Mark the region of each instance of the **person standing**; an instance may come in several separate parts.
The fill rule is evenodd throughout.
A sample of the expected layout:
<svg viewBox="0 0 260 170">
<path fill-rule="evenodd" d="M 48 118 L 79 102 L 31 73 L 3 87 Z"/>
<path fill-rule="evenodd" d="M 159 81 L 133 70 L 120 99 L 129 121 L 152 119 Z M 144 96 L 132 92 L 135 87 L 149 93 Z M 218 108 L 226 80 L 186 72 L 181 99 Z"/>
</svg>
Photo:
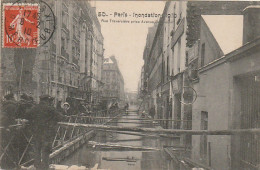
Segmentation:
<svg viewBox="0 0 260 170">
<path fill-rule="evenodd" d="M 153 105 L 150 110 L 150 115 L 152 118 L 153 119 L 154 119 L 155 113 L 155 106 Z"/>
<path fill-rule="evenodd" d="M 67 116 L 71 116 L 72 115 L 70 105 L 68 102 L 65 102 L 63 105 L 63 114 Z"/>
<path fill-rule="evenodd" d="M 17 115 L 17 109 L 18 103 L 15 101 L 13 93 L 9 94 L 5 96 L 4 97 L 4 101 L 2 103 L 2 108 L 1 112 L 2 110 L 1 121 L 1 126 L 6 127 L 4 128 L 9 128 L 10 125 L 12 125 L 16 124 L 16 122 L 15 120 L 17 116 L 16 113 Z"/>
<path fill-rule="evenodd" d="M 60 100 L 57 102 L 56 109 L 61 112 L 63 111 L 61 110 L 63 110 L 61 106 L 62 106 L 62 102 Z"/>
<path fill-rule="evenodd" d="M 129 108 L 129 104 L 127 102 L 125 106 L 125 110 L 126 112 Z"/>
<path fill-rule="evenodd" d="M 32 127 L 33 131 L 34 154 L 34 165 L 37 170 L 45 170 L 49 168 L 49 156 L 51 152 L 52 143 L 54 139 L 56 131 L 56 126 L 58 121 L 62 120 L 64 117 L 57 111 L 56 110 L 53 105 L 53 98 L 48 95 L 43 95 L 41 96 L 40 97 L 40 103 L 32 108 L 29 112 L 30 116 L 30 120 L 29 121 Z"/>
<path fill-rule="evenodd" d="M 84 106 L 84 101 L 80 101 L 80 102 L 77 109 L 78 110 L 77 114 L 82 115 L 80 114 L 84 115 L 86 112 L 86 108 Z"/>
<path fill-rule="evenodd" d="M 9 126 L 17 124 L 16 123 L 15 118 L 16 120 L 17 114 L 17 107 L 18 105 L 14 98 L 13 92 L 9 94 L 4 96 L 4 101 L 1 102 L 1 107 L 0 122 L 3 129 L 1 129 L 1 144 L 4 149 L 5 147 L 5 150 L 3 150 L 4 154 L 2 159 L 0 163 L 1 168 L 4 169 L 13 169 L 17 165 L 13 162 L 17 160 L 16 154 L 16 149 L 11 149 L 14 143 L 14 139 L 16 135 L 17 131 Z M 7 155 L 8 152 L 8 157 Z"/>
</svg>

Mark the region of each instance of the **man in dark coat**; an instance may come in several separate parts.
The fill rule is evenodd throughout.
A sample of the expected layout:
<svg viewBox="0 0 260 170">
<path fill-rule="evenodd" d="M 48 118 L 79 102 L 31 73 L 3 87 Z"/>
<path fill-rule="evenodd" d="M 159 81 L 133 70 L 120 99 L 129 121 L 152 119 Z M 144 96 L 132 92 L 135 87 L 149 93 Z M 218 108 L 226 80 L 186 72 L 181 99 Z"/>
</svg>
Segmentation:
<svg viewBox="0 0 260 170">
<path fill-rule="evenodd" d="M 84 105 L 84 101 L 80 101 L 79 105 L 78 106 L 78 110 L 77 114 L 83 114 L 81 113 L 85 114 L 86 113 L 86 109 Z"/>
<path fill-rule="evenodd" d="M 56 108 L 59 112 L 62 112 L 63 110 L 61 106 L 62 104 L 63 103 L 59 100 L 57 103 Z"/>
<path fill-rule="evenodd" d="M 5 96 L 4 97 L 5 101 L 2 102 L 2 107 L 1 122 L 1 126 L 2 126 L 6 128 L 7 128 L 11 125 L 17 124 L 15 120 L 17 116 L 16 113 L 17 115 L 17 105 L 18 107 L 17 103 L 14 98 L 14 96 L 11 92 L 11 94 L 9 94 Z"/>
<path fill-rule="evenodd" d="M 20 98 L 20 101 L 18 102 L 17 117 L 21 119 L 27 119 L 28 121 L 28 116 L 27 112 L 36 104 L 33 102 L 33 98 L 30 98 L 32 97 L 27 95 L 27 94 L 22 94 Z"/>
<path fill-rule="evenodd" d="M 47 95 L 43 95 L 41 96 L 40 97 L 40 103 L 32 108 L 29 112 L 30 114 L 30 119 L 29 121 L 32 127 L 33 131 L 33 138 L 35 155 L 34 158 L 34 165 L 37 169 L 44 170 L 49 168 L 49 156 L 51 152 L 51 148 L 55 135 L 57 122 L 63 119 L 64 118 L 60 113 L 56 111 L 52 104 L 54 99 Z"/>
<path fill-rule="evenodd" d="M 1 127 L 2 125 L 3 129 L 1 129 L 1 142 L 2 148 L 6 148 L 5 150 L 5 154 L 4 154 L 0 164 L 2 169 L 11 169 L 15 168 L 16 165 L 13 162 L 17 160 L 16 157 L 17 153 L 16 152 L 14 149 L 11 149 L 14 141 L 14 139 L 16 132 L 14 127 L 11 127 L 11 125 L 15 125 L 16 123 L 15 118 L 16 120 L 17 108 L 17 102 L 15 101 L 13 93 L 11 93 L 3 97 L 5 99 L 1 104 L 1 115 L 0 113 L 1 119 Z M 8 157 L 7 155 L 6 153 L 8 153 Z"/>
</svg>

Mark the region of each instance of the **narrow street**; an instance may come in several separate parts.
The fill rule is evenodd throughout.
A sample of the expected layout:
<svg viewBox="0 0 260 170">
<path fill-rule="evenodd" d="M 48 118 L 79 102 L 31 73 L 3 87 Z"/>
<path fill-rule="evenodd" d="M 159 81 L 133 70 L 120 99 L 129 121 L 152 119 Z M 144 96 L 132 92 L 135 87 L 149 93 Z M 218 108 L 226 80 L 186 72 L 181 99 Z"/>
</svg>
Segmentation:
<svg viewBox="0 0 260 170">
<path fill-rule="evenodd" d="M 65 165 L 76 165 L 90 167 L 94 167 L 95 164 L 98 164 L 100 169 L 127 170 L 127 169 L 140 170 L 148 169 L 150 170 L 167 169 L 171 169 L 177 166 L 176 163 L 174 164 L 166 153 L 163 149 L 163 147 L 172 143 L 172 145 L 176 145 L 179 143 L 179 139 L 160 138 L 158 137 L 156 138 L 148 135 L 146 136 L 137 136 L 125 134 L 116 133 L 112 132 L 105 132 L 99 131 L 94 138 L 89 140 L 99 143 L 110 143 L 117 144 L 121 146 L 134 146 L 148 148 L 157 148 L 161 150 L 151 150 L 145 151 L 141 149 L 126 148 L 116 147 L 102 147 L 86 144 L 84 145 L 75 152 L 61 163 Z M 123 116 L 112 123 L 109 124 L 115 126 L 140 127 L 148 127 L 146 128 L 157 126 L 152 123 L 148 123 L 141 120 L 133 120 L 140 118 L 136 111 Z M 130 110 L 135 110 L 135 107 L 131 107 Z M 132 120 L 126 120 L 131 118 Z"/>
<path fill-rule="evenodd" d="M 135 1 L 39 0 L 0 0 L 2 22 L 0 22 L 2 40 L 0 50 L 1 58 L 0 73 L 0 169 L 43 170 L 47 169 L 54 170 L 128 170 L 260 170 L 260 17 L 260 1 Z"/>
</svg>

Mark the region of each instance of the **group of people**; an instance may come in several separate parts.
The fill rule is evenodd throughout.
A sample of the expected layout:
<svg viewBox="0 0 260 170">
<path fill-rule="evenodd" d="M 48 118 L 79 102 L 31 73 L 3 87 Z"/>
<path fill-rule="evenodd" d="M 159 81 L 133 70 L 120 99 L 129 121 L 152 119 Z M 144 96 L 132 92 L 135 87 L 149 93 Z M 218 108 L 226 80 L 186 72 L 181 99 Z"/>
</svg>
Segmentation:
<svg viewBox="0 0 260 170">
<path fill-rule="evenodd" d="M 26 147 L 28 140 L 23 136 L 24 134 L 28 137 L 32 136 L 32 140 L 34 157 L 34 164 L 35 168 L 43 170 L 48 169 L 49 163 L 49 155 L 51 152 L 52 143 L 56 133 L 56 129 L 58 121 L 64 121 L 68 120 L 70 114 L 68 114 L 69 108 L 69 104 L 64 102 L 64 109 L 62 110 L 54 107 L 54 98 L 48 95 L 44 95 L 40 96 L 40 100 L 39 104 L 34 103 L 33 97 L 26 94 L 22 94 L 19 101 L 16 101 L 12 93 L 7 95 L 6 95 L 1 103 L 1 118 L 0 116 L 1 124 L 1 138 L 2 152 L 1 165 L 0 163 L 2 169 L 13 169 L 18 166 L 17 164 Z"/>
<path fill-rule="evenodd" d="M 36 169 L 44 170 L 49 168 L 49 156 L 52 151 L 52 144 L 54 140 L 59 121 L 68 121 L 71 115 L 91 116 L 98 109 L 87 103 L 83 100 L 77 101 L 72 98 L 67 98 L 65 103 L 58 101 L 55 108 L 55 98 L 48 95 L 41 95 L 39 105 L 35 102 L 32 96 L 26 94 L 22 94 L 19 101 L 15 100 L 13 93 L 6 95 L 1 103 L 1 112 L 0 116 L 1 130 L 1 143 L 2 147 L 7 149 L 2 149 L 4 157 L 0 159 L 0 167 L 3 169 L 13 169 L 17 167 L 17 163 L 27 146 L 30 135 L 32 138 L 34 165 Z M 118 103 L 113 103 L 107 110 L 114 111 L 119 109 Z M 23 135 L 24 133 L 27 137 L 27 140 Z M 12 151 L 8 149 L 12 147 Z"/>
<path fill-rule="evenodd" d="M 83 100 L 78 103 L 79 104 L 73 104 L 75 105 L 71 104 L 74 103 L 68 99 L 67 101 L 62 104 L 62 102 L 60 101 L 58 101 L 56 106 L 57 110 L 61 112 L 65 115 L 68 116 L 75 115 L 81 113 L 85 115 L 91 115 L 93 111 L 91 110 L 93 110 L 90 104 L 84 102 Z"/>
</svg>

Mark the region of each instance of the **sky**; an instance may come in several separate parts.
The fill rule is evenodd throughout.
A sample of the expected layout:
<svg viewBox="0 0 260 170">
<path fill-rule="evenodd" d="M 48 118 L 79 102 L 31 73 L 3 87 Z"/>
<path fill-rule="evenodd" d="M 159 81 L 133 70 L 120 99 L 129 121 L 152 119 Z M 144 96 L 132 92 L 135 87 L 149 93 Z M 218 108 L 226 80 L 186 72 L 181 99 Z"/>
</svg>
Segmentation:
<svg viewBox="0 0 260 170">
<path fill-rule="evenodd" d="M 136 91 L 140 77 L 141 72 L 141 68 L 143 64 L 143 53 L 146 42 L 146 38 L 148 31 L 148 27 L 153 26 L 153 23 L 141 23 L 142 21 L 155 21 L 159 19 L 159 17 L 141 18 L 137 18 L 133 17 L 133 13 L 140 14 L 153 13 L 158 14 L 162 14 L 164 8 L 165 2 L 161 1 L 94 1 L 91 5 L 96 7 L 97 16 L 101 12 L 105 12 L 107 16 L 98 16 L 101 26 L 101 31 L 103 35 L 104 39 L 104 50 L 105 48 L 104 57 L 106 58 L 114 55 L 118 61 L 121 72 L 124 78 L 125 86 L 125 90 L 130 91 Z M 131 22 L 129 23 L 116 23 L 110 22 L 110 19 Z M 115 12 L 118 13 L 123 13 L 123 17 L 115 16 Z M 130 23 L 133 22 L 139 21 L 140 23 Z M 108 23 L 103 21 L 108 20 Z"/>
<path fill-rule="evenodd" d="M 224 54 L 227 54 L 236 49 L 242 46 L 243 34 L 243 15 L 202 15 L 203 18 L 212 33 L 214 37 L 218 43 Z"/>
</svg>

